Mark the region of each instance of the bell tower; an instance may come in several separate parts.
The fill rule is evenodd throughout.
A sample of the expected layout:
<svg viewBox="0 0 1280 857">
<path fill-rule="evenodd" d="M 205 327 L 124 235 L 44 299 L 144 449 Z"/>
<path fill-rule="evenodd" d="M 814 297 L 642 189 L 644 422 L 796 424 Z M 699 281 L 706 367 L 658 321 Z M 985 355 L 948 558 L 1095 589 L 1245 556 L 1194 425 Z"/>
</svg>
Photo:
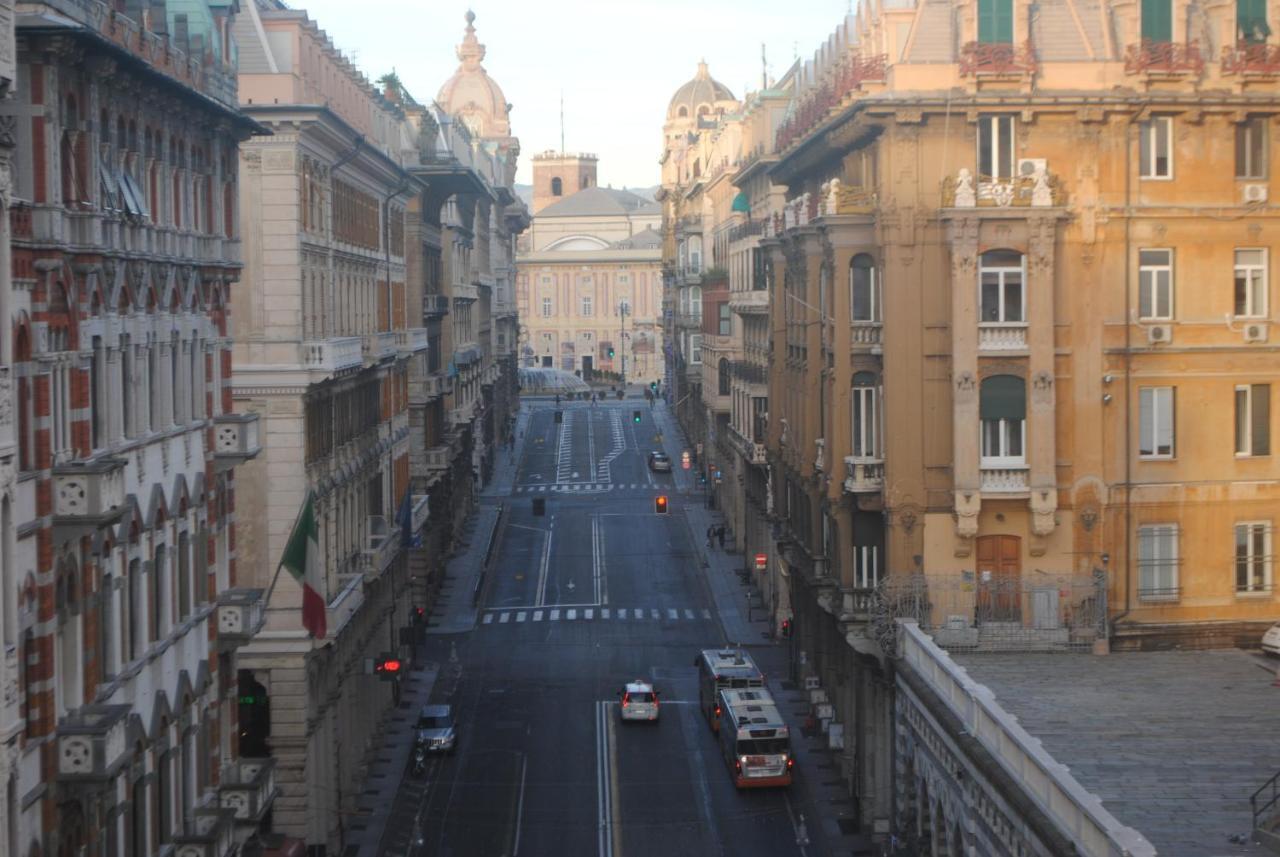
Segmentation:
<svg viewBox="0 0 1280 857">
<path fill-rule="evenodd" d="M 598 159 L 596 155 L 584 153 L 562 153 L 549 150 L 533 157 L 533 201 L 532 214 L 536 214 L 547 206 L 566 198 L 584 189 L 597 186 L 597 171 Z"/>
</svg>

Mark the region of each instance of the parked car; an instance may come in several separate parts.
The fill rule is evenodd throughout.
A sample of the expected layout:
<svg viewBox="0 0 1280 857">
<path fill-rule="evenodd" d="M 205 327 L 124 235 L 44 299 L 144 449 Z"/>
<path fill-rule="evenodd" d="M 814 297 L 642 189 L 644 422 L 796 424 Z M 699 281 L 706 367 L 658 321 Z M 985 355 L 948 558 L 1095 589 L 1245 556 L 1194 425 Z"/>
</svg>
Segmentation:
<svg viewBox="0 0 1280 857">
<path fill-rule="evenodd" d="M 429 753 L 452 753 L 456 747 L 456 730 L 452 707 L 448 705 L 426 705 L 420 709 L 415 729 L 417 743 Z"/>
<path fill-rule="evenodd" d="M 656 721 L 659 716 L 659 694 L 652 684 L 639 679 L 626 684 L 619 694 L 621 699 L 620 710 L 620 716 L 623 721 L 631 720 Z"/>
<path fill-rule="evenodd" d="M 648 457 L 648 465 L 651 470 L 657 472 L 671 472 L 672 468 L 672 464 L 670 459 L 664 452 L 658 451 L 652 451 Z"/>
<path fill-rule="evenodd" d="M 1280 622 L 1277 622 L 1263 634 L 1261 646 L 1264 652 L 1276 655 L 1280 655 Z"/>
</svg>

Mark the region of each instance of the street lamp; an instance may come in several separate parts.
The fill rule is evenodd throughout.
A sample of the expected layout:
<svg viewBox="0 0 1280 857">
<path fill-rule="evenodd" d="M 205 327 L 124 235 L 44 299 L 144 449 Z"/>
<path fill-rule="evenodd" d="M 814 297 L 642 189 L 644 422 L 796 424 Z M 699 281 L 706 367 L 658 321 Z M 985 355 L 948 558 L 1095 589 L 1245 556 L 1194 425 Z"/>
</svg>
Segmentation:
<svg viewBox="0 0 1280 857">
<path fill-rule="evenodd" d="M 620 343 L 622 349 L 621 368 L 621 384 L 625 389 L 626 381 L 626 332 L 625 328 L 626 318 L 629 311 L 629 304 L 625 299 L 619 302 L 619 314 L 621 318 Z"/>
</svg>

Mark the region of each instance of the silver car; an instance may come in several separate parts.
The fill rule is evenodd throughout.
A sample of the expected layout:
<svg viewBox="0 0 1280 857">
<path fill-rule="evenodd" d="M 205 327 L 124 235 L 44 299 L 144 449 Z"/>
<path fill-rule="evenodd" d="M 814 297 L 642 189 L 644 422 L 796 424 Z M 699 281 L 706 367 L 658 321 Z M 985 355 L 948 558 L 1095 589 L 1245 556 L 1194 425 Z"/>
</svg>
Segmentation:
<svg viewBox="0 0 1280 857">
<path fill-rule="evenodd" d="M 651 470 L 655 472 L 672 472 L 672 463 L 669 457 L 663 452 L 657 451 L 652 451 L 648 457 L 648 463 Z"/>
<path fill-rule="evenodd" d="M 417 743 L 430 753 L 451 753 L 455 750 L 457 737 L 452 707 L 448 705 L 427 705 L 420 709 L 415 729 Z"/>
<path fill-rule="evenodd" d="M 626 684 L 619 694 L 621 699 L 620 710 L 620 716 L 623 721 L 631 720 L 656 721 L 659 716 L 659 693 L 651 683 L 638 679 Z"/>
</svg>

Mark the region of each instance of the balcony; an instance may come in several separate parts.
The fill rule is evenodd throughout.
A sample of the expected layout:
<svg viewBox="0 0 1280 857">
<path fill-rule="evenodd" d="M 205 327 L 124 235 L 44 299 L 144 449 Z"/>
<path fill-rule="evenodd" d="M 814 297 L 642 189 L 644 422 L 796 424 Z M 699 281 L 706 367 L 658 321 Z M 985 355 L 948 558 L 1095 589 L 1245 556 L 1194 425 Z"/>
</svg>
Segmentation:
<svg viewBox="0 0 1280 857">
<path fill-rule="evenodd" d="M 419 327 L 395 331 L 398 351 L 405 355 L 424 351 L 429 347 L 428 332 L 426 328 Z"/>
<path fill-rule="evenodd" d="M 840 587 L 841 602 L 838 620 L 845 623 L 865 623 L 870 621 L 875 593 L 875 587 Z"/>
<path fill-rule="evenodd" d="M 882 324 L 878 322 L 854 322 L 851 327 L 850 334 L 850 342 L 854 347 L 868 348 L 877 353 L 882 348 Z"/>
<path fill-rule="evenodd" d="M 1242 42 L 1234 47 L 1223 47 L 1221 66 L 1223 75 L 1239 74 L 1264 77 L 1280 76 L 1280 45 L 1268 44 L 1253 44 Z"/>
<path fill-rule="evenodd" d="M 222 414 L 214 417 L 214 455 L 215 465 L 218 472 L 225 472 L 257 456 L 261 450 L 259 439 L 259 429 L 260 415 L 255 412 L 240 414 Z"/>
<path fill-rule="evenodd" d="M 365 577 L 361 574 L 338 574 L 338 580 L 342 587 L 335 596 L 326 606 L 326 632 L 329 640 L 335 639 L 347 623 L 363 604 L 364 598 L 363 586 Z"/>
<path fill-rule="evenodd" d="M 222 857 L 235 851 L 238 844 L 234 822 L 234 811 L 220 807 L 216 793 L 209 793 L 206 799 L 192 808 L 181 831 L 174 836 L 175 853 L 184 857 Z"/>
<path fill-rule="evenodd" d="M 425 465 L 428 471 L 443 471 L 448 470 L 451 464 L 451 451 L 449 445 L 441 445 L 426 449 L 425 457 Z"/>
<path fill-rule="evenodd" d="M 979 352 L 998 352 L 1025 351 L 1027 347 L 1027 324 L 1023 322 L 1012 322 L 1008 323 L 980 323 L 979 328 Z"/>
<path fill-rule="evenodd" d="M 398 351 L 398 331 L 380 331 L 375 333 L 365 335 L 362 340 L 363 359 L 376 362 L 395 357 Z"/>
<path fill-rule="evenodd" d="M 429 518 L 429 495 L 413 495 L 411 500 L 410 529 L 410 534 L 415 534 L 421 531 L 426 524 Z"/>
<path fill-rule="evenodd" d="M 999 494 L 1014 495 L 1025 494 L 1029 493 L 1028 480 L 1028 470 L 1026 466 L 1010 467 L 989 467 L 984 463 L 981 468 L 981 489 L 984 494 Z"/>
<path fill-rule="evenodd" d="M 11 366 L 0 366 L 0 451 L 15 445 L 14 420 L 14 409 L 13 404 L 16 400 L 16 394 L 13 388 L 13 378 Z"/>
<path fill-rule="evenodd" d="M 1193 40 L 1185 44 L 1170 42 L 1158 42 L 1145 39 L 1141 43 L 1128 45 L 1125 54 L 1125 70 L 1127 74 L 1145 74 L 1161 76 L 1198 76 L 1204 73 L 1205 62 L 1197 42 Z"/>
<path fill-rule="evenodd" d="M 878 198 L 875 192 L 864 187 L 844 185 L 839 179 L 834 179 L 822 186 L 821 198 L 818 215 L 823 217 L 861 215 L 873 215 L 878 207 Z"/>
<path fill-rule="evenodd" d="M 869 82 L 883 82 L 886 78 L 888 59 L 883 53 L 864 57 L 856 54 L 851 54 L 838 64 L 828 82 L 812 88 L 798 99 L 795 107 L 790 116 L 780 126 L 775 137 L 776 150 L 780 153 L 794 143 L 804 138 L 831 115 L 833 110 L 842 106 L 846 98 L 863 88 L 863 84 Z"/>
<path fill-rule="evenodd" d="M 429 294 L 424 296 L 424 309 L 423 311 L 424 319 L 434 318 L 438 318 L 448 314 L 450 310 L 450 300 L 447 295 L 439 294 Z"/>
<path fill-rule="evenodd" d="M 217 628 L 219 649 L 223 651 L 233 650 L 247 643 L 261 626 L 264 614 L 263 589 L 234 588 L 220 592 L 217 601 Z"/>
<path fill-rule="evenodd" d="M 277 794 L 274 782 L 274 768 L 276 763 L 274 758 L 258 758 L 242 757 L 223 769 L 219 787 L 219 803 L 221 808 L 232 813 L 236 826 L 257 827 L 271 806 Z"/>
<path fill-rule="evenodd" d="M 434 373 L 421 378 L 411 379 L 409 392 L 411 404 L 423 404 L 444 394 L 445 390 L 444 378 L 440 375 Z"/>
<path fill-rule="evenodd" d="M 53 471 L 55 537 L 60 541 L 67 538 L 77 538 L 117 522 L 125 513 L 125 487 L 124 472 L 126 463 L 124 459 L 107 457 L 93 461 L 57 466 Z"/>
<path fill-rule="evenodd" d="M 361 337 L 339 337 L 327 339 L 302 342 L 300 360 L 303 366 L 312 371 L 318 371 L 330 374 L 361 366 L 363 362 Z"/>
<path fill-rule="evenodd" d="M 362 553 L 363 567 L 366 574 L 376 577 L 384 573 L 401 551 L 401 528 L 383 516 L 369 516 L 366 546 Z"/>
<path fill-rule="evenodd" d="M 740 314 L 767 314 L 769 306 L 769 297 L 767 291 L 752 289 L 735 291 L 730 293 L 729 302 L 731 311 Z"/>
<path fill-rule="evenodd" d="M 1032 43 L 1028 40 L 1021 45 L 992 43 L 970 42 L 964 45 L 961 50 L 959 72 L 962 77 L 1021 77 L 1025 75 L 1034 75 L 1039 68 Z"/>
<path fill-rule="evenodd" d="M 843 484 L 844 491 L 851 494 L 880 492 L 883 488 L 884 482 L 884 464 L 883 459 L 848 456 L 844 458 L 846 477 Z"/>
<path fill-rule="evenodd" d="M 127 723 L 132 707 L 128 705 L 106 705 L 90 704 L 63 718 L 57 728 L 57 776 L 59 781 L 66 783 L 112 780 L 129 758 L 129 745 L 127 739 Z"/>
</svg>

